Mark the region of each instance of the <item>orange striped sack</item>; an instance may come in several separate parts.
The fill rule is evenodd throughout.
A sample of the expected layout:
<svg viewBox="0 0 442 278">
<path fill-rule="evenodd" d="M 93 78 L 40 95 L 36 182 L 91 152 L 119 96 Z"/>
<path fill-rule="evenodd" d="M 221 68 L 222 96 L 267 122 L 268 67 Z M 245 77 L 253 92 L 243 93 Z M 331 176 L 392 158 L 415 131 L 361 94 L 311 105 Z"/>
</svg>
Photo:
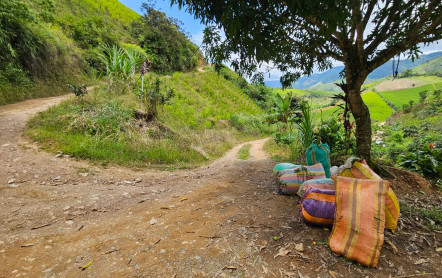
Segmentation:
<svg viewBox="0 0 442 278">
<path fill-rule="evenodd" d="M 380 250 L 383 244 L 384 238 L 385 212 L 385 200 L 389 187 L 389 182 L 381 180 L 373 180 L 357 179 L 338 176 L 336 184 L 335 218 L 332 233 L 329 239 L 329 246 L 335 254 L 342 255 L 351 260 L 356 261 L 366 266 L 376 267 L 380 254 Z"/>
<path fill-rule="evenodd" d="M 385 228 L 389 229 L 394 233 L 397 226 L 400 210 L 399 204 L 396 196 L 392 189 L 390 188 L 386 197 L 386 208 L 385 206 L 386 219 Z M 373 171 L 367 164 L 365 160 L 361 161 L 355 161 L 350 169 L 346 169 L 337 175 L 340 176 L 344 176 L 357 178 L 362 179 L 382 180 L 382 178 Z"/>
<path fill-rule="evenodd" d="M 365 160 L 360 161 L 362 162 L 356 161 L 355 161 L 350 169 L 346 169 L 339 173 L 338 176 L 343 176 L 356 178 L 361 179 L 366 179 L 381 180 L 382 178 L 373 171 L 367 164 Z"/>
</svg>

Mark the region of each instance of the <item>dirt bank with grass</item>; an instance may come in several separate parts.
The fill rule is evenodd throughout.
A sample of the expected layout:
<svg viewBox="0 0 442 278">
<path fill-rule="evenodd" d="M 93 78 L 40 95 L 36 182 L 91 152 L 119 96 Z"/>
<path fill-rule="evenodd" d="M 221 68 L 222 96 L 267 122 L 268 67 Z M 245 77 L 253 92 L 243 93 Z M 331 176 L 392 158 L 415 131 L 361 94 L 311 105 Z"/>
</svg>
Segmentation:
<svg viewBox="0 0 442 278">
<path fill-rule="evenodd" d="M 433 219 L 427 212 L 441 209 L 441 195 L 432 191 L 420 176 L 396 173 L 398 179 L 391 181 L 404 209 L 397 232 L 393 235 L 387 232 L 378 267 L 374 269 L 363 267 L 333 255 L 326 245 L 331 230 L 304 225 L 298 217 L 297 199 L 274 194 L 272 171 L 274 164 L 262 150 L 265 140 L 251 141 L 249 160 L 239 160 L 236 155 L 243 145 L 236 146 L 223 157 L 204 167 L 190 170 L 165 171 L 151 170 L 135 171 L 121 167 L 100 167 L 64 156 L 44 152 L 22 135 L 26 120 L 33 114 L 59 102 L 62 98 L 50 98 L 0 107 L 0 231 L 0 277 L 148 277 L 415 277 L 437 277 L 441 270 L 441 241 L 440 221 L 429 227 L 427 219 Z"/>
</svg>

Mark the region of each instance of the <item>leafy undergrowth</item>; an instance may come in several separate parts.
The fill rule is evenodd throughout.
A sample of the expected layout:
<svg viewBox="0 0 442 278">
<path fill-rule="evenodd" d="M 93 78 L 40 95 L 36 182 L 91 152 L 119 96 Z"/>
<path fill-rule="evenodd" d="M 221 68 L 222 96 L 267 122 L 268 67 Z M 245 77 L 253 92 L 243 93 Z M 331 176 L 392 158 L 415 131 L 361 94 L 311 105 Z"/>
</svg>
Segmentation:
<svg viewBox="0 0 442 278">
<path fill-rule="evenodd" d="M 29 120 L 27 134 L 44 148 L 53 152 L 60 151 L 78 158 L 91 160 L 101 164 L 113 163 L 136 168 L 149 167 L 172 168 L 187 168 L 199 166 L 209 160 L 222 156 L 228 149 L 243 141 L 260 137 L 270 133 L 271 129 L 264 120 L 259 107 L 238 89 L 212 72 L 178 74 L 171 77 L 161 77 L 167 84 L 175 89 L 175 96 L 159 111 L 158 120 L 148 121 L 140 118 L 136 109 L 140 107 L 140 102 L 133 93 L 113 97 L 104 88 L 94 89 L 94 95 L 88 95 L 82 99 L 73 99 L 62 102 L 59 106 L 53 107 Z"/>
</svg>

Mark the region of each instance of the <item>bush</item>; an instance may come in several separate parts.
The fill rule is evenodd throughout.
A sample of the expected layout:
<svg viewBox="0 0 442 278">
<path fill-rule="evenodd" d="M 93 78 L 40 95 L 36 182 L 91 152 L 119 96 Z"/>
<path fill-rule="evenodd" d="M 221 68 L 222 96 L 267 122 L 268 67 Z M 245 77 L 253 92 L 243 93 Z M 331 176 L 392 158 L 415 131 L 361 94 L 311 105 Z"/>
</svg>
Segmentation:
<svg viewBox="0 0 442 278">
<path fill-rule="evenodd" d="M 404 113 L 408 113 L 411 112 L 411 106 L 408 104 L 403 104 L 402 109 L 404 112 Z"/>
<path fill-rule="evenodd" d="M 419 101 L 421 104 L 424 103 L 426 98 L 427 98 L 427 93 L 428 91 L 426 90 L 424 91 L 423 91 L 419 93 L 420 99 Z"/>
<path fill-rule="evenodd" d="M 157 72 L 162 73 L 170 73 L 176 71 L 188 71 L 194 69 L 198 66 L 198 58 L 203 56 L 197 46 L 190 42 L 181 28 L 178 21 L 172 18 L 168 18 L 164 12 L 155 10 L 147 4 L 143 3 L 142 7 L 145 12 L 142 18 L 136 21 L 131 24 L 131 32 L 134 38 L 138 38 L 140 46 L 145 50 L 152 64 L 152 69 Z"/>
<path fill-rule="evenodd" d="M 411 137 L 413 138 L 418 136 L 419 131 L 417 127 L 414 125 L 410 125 L 412 126 L 407 126 L 403 128 L 403 136 L 404 138 Z"/>
<path fill-rule="evenodd" d="M 344 153 L 346 149 L 345 140 L 345 130 L 342 122 L 332 118 L 328 123 L 324 123 L 315 129 L 315 137 L 323 143 L 327 143 L 330 148 L 330 152 L 339 154 Z M 355 138 L 353 133 L 350 133 L 351 136 L 348 140 L 349 152 L 354 154 L 355 150 L 356 144 Z"/>
<path fill-rule="evenodd" d="M 417 151 L 411 152 L 407 154 L 400 154 L 398 157 L 399 166 L 419 173 L 425 177 L 434 179 L 438 179 L 442 178 L 442 154 L 441 149 L 434 148 L 434 144 L 430 144 L 421 146 Z"/>
</svg>

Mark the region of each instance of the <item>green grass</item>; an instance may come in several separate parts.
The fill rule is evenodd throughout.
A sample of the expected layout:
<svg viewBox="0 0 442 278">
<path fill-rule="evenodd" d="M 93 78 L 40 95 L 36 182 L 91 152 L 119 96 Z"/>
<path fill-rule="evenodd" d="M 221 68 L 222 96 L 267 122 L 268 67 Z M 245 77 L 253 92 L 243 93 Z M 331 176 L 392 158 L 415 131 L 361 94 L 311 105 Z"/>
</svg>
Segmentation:
<svg viewBox="0 0 442 278">
<path fill-rule="evenodd" d="M 238 114 L 243 113 L 251 115 L 257 115 L 262 113 L 261 109 L 246 95 L 236 86 L 232 83 L 227 81 L 212 70 L 208 70 L 204 72 L 176 73 L 170 78 L 163 78 L 167 85 L 175 89 L 176 95 L 169 103 L 164 106 L 164 117 L 166 122 L 170 123 L 170 127 L 179 128 L 183 126 L 193 129 L 199 129 L 212 128 L 223 121 L 228 121 L 232 114 Z"/>
<path fill-rule="evenodd" d="M 393 114 L 394 110 L 389 106 L 387 104 L 379 95 L 374 92 L 369 92 L 362 94 L 362 98 L 365 103 L 368 107 L 370 112 L 371 119 L 379 122 L 383 122 L 389 117 Z"/>
<path fill-rule="evenodd" d="M 244 160 L 248 160 L 250 155 L 250 149 L 252 145 L 250 144 L 246 144 L 242 146 L 237 155 L 239 159 Z"/>
<path fill-rule="evenodd" d="M 423 86 L 406 89 L 401 90 L 389 91 L 382 92 L 380 93 L 383 98 L 388 101 L 391 101 L 396 107 L 401 108 L 404 104 L 408 104 L 410 100 L 414 100 L 414 104 L 419 102 L 419 93 L 423 91 L 428 90 L 430 93 L 435 90 L 435 86 L 437 88 L 442 88 L 442 82 L 439 82 L 434 84 L 428 84 Z"/>
<path fill-rule="evenodd" d="M 219 76 L 213 71 L 206 72 L 176 73 L 172 77 L 166 76 L 160 77 L 167 86 L 175 88 L 175 95 L 159 112 L 158 122 L 147 123 L 134 117 L 134 109 L 139 109 L 140 103 L 134 93 L 127 93 L 112 99 L 105 86 L 99 89 L 97 95 L 86 95 L 84 102 L 73 98 L 34 117 L 28 124 L 27 135 L 47 150 L 53 152 L 61 151 L 77 158 L 89 160 L 101 164 L 111 163 L 138 168 L 149 166 L 162 168 L 166 167 L 181 168 L 195 167 L 205 163 L 209 159 L 220 157 L 228 150 L 239 143 L 268 134 L 263 131 L 268 129 L 260 108 L 238 89 L 235 85 Z"/>
<path fill-rule="evenodd" d="M 292 162 L 299 159 L 299 152 L 298 145 L 294 144 L 291 146 L 284 144 L 280 143 L 280 144 L 276 143 L 274 139 L 270 139 L 265 142 L 263 149 L 269 154 L 271 159 L 276 162 Z"/>
</svg>

